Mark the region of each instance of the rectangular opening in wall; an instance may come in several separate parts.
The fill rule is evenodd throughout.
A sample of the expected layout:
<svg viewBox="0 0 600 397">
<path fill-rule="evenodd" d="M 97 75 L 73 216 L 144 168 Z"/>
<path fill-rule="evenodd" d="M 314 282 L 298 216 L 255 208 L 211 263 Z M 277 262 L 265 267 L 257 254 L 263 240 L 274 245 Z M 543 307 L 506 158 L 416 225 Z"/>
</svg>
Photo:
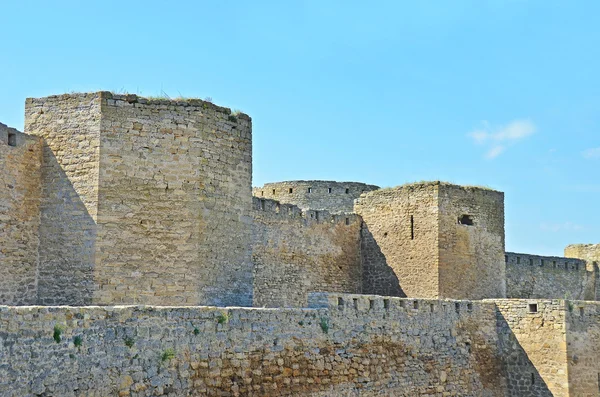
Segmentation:
<svg viewBox="0 0 600 397">
<path fill-rule="evenodd" d="M 357 298 L 353 298 L 353 305 L 354 309 L 358 309 L 358 300 Z"/>
<path fill-rule="evenodd" d="M 319 220 L 319 212 L 317 211 L 315 211 L 315 219 L 318 220 Z"/>
<path fill-rule="evenodd" d="M 307 190 L 307 193 L 312 193 L 312 189 L 310 186 Z"/>
<path fill-rule="evenodd" d="M 384 309 L 388 310 L 389 308 L 389 299 L 384 299 L 383 301 L 384 305 Z"/>
<path fill-rule="evenodd" d="M 467 353 L 471 353 L 471 343 L 469 342 L 465 342 L 465 348 L 467 352 Z"/>
<path fill-rule="evenodd" d="M 276 189 L 272 189 L 272 194 L 275 195 L 276 195 Z"/>
<path fill-rule="evenodd" d="M 289 194 L 292 194 L 293 192 L 293 188 L 289 188 Z"/>
<path fill-rule="evenodd" d="M 473 306 L 472 303 L 467 303 L 467 309 L 468 311 L 472 311 L 473 310 Z"/>
<path fill-rule="evenodd" d="M 557 266 L 557 265 L 556 261 L 553 261 L 553 268 L 556 268 Z"/>
<path fill-rule="evenodd" d="M 419 302 L 417 301 L 413 301 L 413 309 L 418 310 L 419 306 Z"/>
<path fill-rule="evenodd" d="M 584 307 L 579 307 L 579 314 L 582 318 L 584 315 Z"/>
<path fill-rule="evenodd" d="M 430 303 L 429 308 L 430 308 L 430 312 L 433 313 L 435 308 L 434 304 L 432 303 Z"/>
<path fill-rule="evenodd" d="M 344 305 L 344 303 L 343 298 L 339 297 L 338 298 L 338 307 L 339 309 L 343 309 Z"/>
<path fill-rule="evenodd" d="M 328 188 L 328 193 L 332 193 L 332 188 Z"/>
<path fill-rule="evenodd" d="M 509 256 L 505 255 L 505 263 L 509 264 L 508 263 L 509 259 L 508 261 L 508 257 Z"/>
<path fill-rule="evenodd" d="M 531 385 L 534 385 L 535 383 L 535 374 L 533 373 L 531 373 Z"/>
<path fill-rule="evenodd" d="M 544 259 L 540 259 L 540 266 L 543 267 L 545 263 L 543 262 L 545 262 Z"/>
<path fill-rule="evenodd" d="M 264 191 L 261 191 L 261 196 L 264 196 Z"/>
<path fill-rule="evenodd" d="M 403 300 L 400 301 L 400 306 L 401 308 L 405 308 L 405 301 Z"/>
<path fill-rule="evenodd" d="M 458 219 L 458 223 L 462 225 L 472 226 L 474 223 L 472 216 L 470 215 L 462 214 Z"/>
<path fill-rule="evenodd" d="M 459 302 L 455 302 L 455 309 L 456 313 L 459 313 L 460 311 L 460 304 Z"/>
<path fill-rule="evenodd" d="M 261 200 L 260 202 L 261 208 L 264 212 L 265 209 L 265 200 Z"/>
<path fill-rule="evenodd" d="M 532 313 L 537 313 L 538 311 L 538 307 L 537 303 L 531 303 L 527 306 L 529 306 L 529 312 Z"/>
<path fill-rule="evenodd" d="M 412 214 L 410 217 L 410 228 L 411 240 L 414 240 L 414 218 Z"/>
<path fill-rule="evenodd" d="M 598 388 L 600 392 L 600 373 L 598 373 Z"/>
<path fill-rule="evenodd" d="M 533 258 L 530 258 L 529 261 L 530 266 L 533 266 L 534 263 Z"/>
<path fill-rule="evenodd" d="M 350 222 L 349 218 L 345 218 L 345 224 L 348 225 L 350 224 Z"/>
<path fill-rule="evenodd" d="M 10 133 L 9 131 L 8 136 L 8 145 L 11 146 L 15 146 L 17 145 L 16 138 L 17 138 L 15 133 Z"/>
<path fill-rule="evenodd" d="M 345 194 L 349 194 L 349 190 L 347 187 L 345 190 Z"/>
<path fill-rule="evenodd" d="M 375 304 L 374 300 L 370 299 L 372 300 L 369 300 L 369 308 L 370 310 L 374 309 L 374 302 Z"/>
<path fill-rule="evenodd" d="M 516 258 L 517 262 L 517 264 L 520 264 L 521 263 L 521 259 L 518 255 Z"/>
<path fill-rule="evenodd" d="M 575 270 L 577 270 L 578 272 L 579 268 L 579 263 L 576 263 L 575 266 Z"/>
</svg>

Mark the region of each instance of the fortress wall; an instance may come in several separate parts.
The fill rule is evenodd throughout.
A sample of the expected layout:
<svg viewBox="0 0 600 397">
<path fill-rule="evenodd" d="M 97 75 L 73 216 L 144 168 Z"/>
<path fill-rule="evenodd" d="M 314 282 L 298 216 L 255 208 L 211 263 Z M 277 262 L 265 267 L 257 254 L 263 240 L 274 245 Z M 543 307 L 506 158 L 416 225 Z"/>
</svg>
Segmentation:
<svg viewBox="0 0 600 397">
<path fill-rule="evenodd" d="M 508 396 L 542 396 L 569 397 L 567 353 L 567 344 L 564 301 L 554 300 L 533 300 L 493 300 L 497 306 L 497 324 L 500 350 L 504 361 L 504 369 L 507 375 Z M 533 311 L 531 305 L 536 305 L 537 312 Z M 491 302 L 486 299 L 482 302 Z"/>
<path fill-rule="evenodd" d="M 561 257 L 541 256 L 506 252 L 506 269 L 507 298 L 521 299 L 528 298 L 567 299 L 593 299 L 594 280 L 593 275 L 586 270 L 586 263 L 582 260 Z"/>
<path fill-rule="evenodd" d="M 0 123 L 0 304 L 20 305 L 37 303 L 37 258 L 39 239 L 42 141 L 38 138 L 29 136 Z"/>
<path fill-rule="evenodd" d="M 251 154 L 252 150 L 251 119 L 245 114 L 233 115 L 230 110 L 199 100 L 150 100 L 131 95 L 102 94 L 101 147 L 98 228 L 98 255 L 95 281 L 99 286 L 95 300 L 98 304 L 133 303 L 172 305 L 189 305 L 208 304 L 220 306 L 252 304 L 251 224 Z"/>
<path fill-rule="evenodd" d="M 307 293 L 313 291 L 322 291 L 360 293 L 362 288 L 362 277 L 360 253 L 360 217 L 354 214 L 339 214 L 333 215 L 326 211 L 301 210 L 296 206 L 271 200 L 253 197 L 253 230 L 252 257 L 255 271 L 254 284 L 254 305 L 272 307 L 305 307 L 307 302 Z"/>
<path fill-rule="evenodd" d="M 69 304 L 90 304 L 93 291 L 93 272 L 95 260 L 96 222 L 98 203 L 98 184 L 100 145 L 100 98 L 98 94 L 72 94 L 41 98 L 27 98 L 25 106 L 25 132 L 43 138 L 41 222 L 40 226 L 38 304 L 48 305 Z"/>
<path fill-rule="evenodd" d="M 408 297 L 420 297 L 435 298 L 439 296 L 438 260 L 438 224 L 439 214 L 437 202 L 438 194 L 437 184 L 413 184 L 365 193 L 355 203 L 355 212 L 363 218 L 363 236 L 368 237 L 363 240 L 363 271 L 365 275 L 365 283 L 364 290 L 371 293 L 382 294 L 389 291 L 399 294 L 403 290 Z M 398 279 L 399 285 L 394 285 L 394 278 Z"/>
<path fill-rule="evenodd" d="M 586 397 L 599 396 L 600 390 L 600 302 L 568 301 L 566 314 L 567 332 L 567 357 L 569 365 L 568 376 L 571 396 Z"/>
<path fill-rule="evenodd" d="M 573 244 L 575 245 L 570 245 L 565 248 L 564 253 L 565 257 L 572 258 L 578 258 L 586 261 L 586 269 L 589 277 L 594 279 L 589 281 L 593 288 L 593 290 L 586 296 L 585 300 L 595 300 L 600 301 L 600 244 Z"/>
<path fill-rule="evenodd" d="M 358 198 L 362 193 L 378 189 L 379 187 L 362 183 L 352 182 L 318 181 L 287 181 L 283 182 L 268 183 L 261 187 L 254 187 L 252 191 L 253 195 L 257 197 L 276 200 L 283 203 L 296 205 L 303 209 L 326 210 L 334 213 L 343 212 L 349 213 L 353 211 L 354 200 Z"/>
<path fill-rule="evenodd" d="M 484 188 L 462 186 L 440 183 L 438 201 L 439 209 L 439 293 L 441 297 L 461 299 L 505 298 L 506 292 L 504 253 L 505 249 L 504 232 L 504 193 Z M 467 215 L 473 224 L 468 225 L 466 219 L 458 220 Z"/>
<path fill-rule="evenodd" d="M 196 307 L 0 307 L 0 394 L 4 396 L 39 395 L 83 396 L 218 395 L 291 396 L 374 396 L 378 395 L 411 396 L 451 395 L 470 396 L 504 396 L 505 389 L 500 359 L 498 355 L 493 303 L 459 302 L 460 312 L 455 312 L 453 302 L 341 295 L 332 295 L 330 307 L 318 309 L 265 309 Z"/>
</svg>

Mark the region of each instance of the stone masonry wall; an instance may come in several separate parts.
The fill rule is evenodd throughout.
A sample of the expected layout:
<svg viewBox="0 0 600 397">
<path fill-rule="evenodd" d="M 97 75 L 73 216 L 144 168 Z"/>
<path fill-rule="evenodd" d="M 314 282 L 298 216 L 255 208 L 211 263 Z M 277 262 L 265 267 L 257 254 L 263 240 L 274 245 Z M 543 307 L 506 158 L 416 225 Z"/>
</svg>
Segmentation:
<svg viewBox="0 0 600 397">
<path fill-rule="evenodd" d="M 369 238 L 363 240 L 363 271 L 365 275 L 365 291 L 380 294 L 390 291 L 400 294 L 401 289 L 408 297 L 420 297 L 435 298 L 439 296 L 438 261 L 438 223 L 439 214 L 437 202 L 438 192 L 437 186 L 432 184 L 414 184 L 368 192 L 362 195 L 355 204 L 355 212 L 363 218 L 363 229 Z M 398 287 L 394 283 L 394 274 L 399 283 Z"/>
<path fill-rule="evenodd" d="M 39 138 L 28 136 L 0 123 L 0 304 L 21 305 L 37 303 L 37 260 L 39 240 L 42 142 Z"/>
<path fill-rule="evenodd" d="M 541 256 L 506 252 L 506 267 L 507 299 L 520 299 L 533 298 L 594 300 L 594 275 L 586 270 L 586 263 L 582 260 L 569 258 Z"/>
<path fill-rule="evenodd" d="M 276 200 L 282 203 L 296 205 L 302 209 L 325 210 L 329 211 L 333 213 L 344 212 L 348 213 L 353 211 L 354 200 L 358 198 L 362 193 L 379 189 L 379 187 L 362 183 L 352 182 L 318 181 L 287 181 L 283 182 L 268 183 L 261 187 L 253 187 L 253 195 L 260 198 L 266 198 Z"/>
<path fill-rule="evenodd" d="M 38 303 L 45 305 L 71 304 L 76 305 L 90 304 L 94 288 L 93 277 L 95 258 L 96 222 L 98 203 L 98 185 L 100 146 L 100 97 L 96 94 L 72 94 L 37 99 L 27 98 L 25 108 L 25 132 L 44 139 L 42 167 L 42 191 L 39 258 Z"/>
<path fill-rule="evenodd" d="M 600 303 L 594 302 L 570 301 L 567 304 L 566 320 L 567 340 L 568 379 L 571 397 L 592 397 L 600 395 Z"/>
<path fill-rule="evenodd" d="M 504 193 L 484 188 L 454 185 L 441 182 L 438 186 L 439 226 L 439 262 L 439 296 L 458 299 L 506 298 L 505 266 L 504 259 L 505 246 L 504 233 Z"/>
<path fill-rule="evenodd" d="M 254 305 L 272 307 L 306 307 L 308 292 L 319 291 L 358 293 L 362 292 L 362 276 L 360 252 L 360 217 L 354 214 L 339 214 L 333 215 L 326 211 L 301 210 L 296 206 L 253 197 L 253 231 L 252 258 L 255 270 L 254 285 Z"/>
<path fill-rule="evenodd" d="M 501 361 L 496 351 L 495 307 L 493 303 L 414 300 L 357 295 L 329 295 L 327 307 L 316 309 L 273 309 L 186 307 L 0 307 L 0 395 L 9 397 L 27 395 L 92 396 L 206 395 L 211 396 L 374 396 L 379 395 L 410 396 L 504 396 L 505 390 Z"/>
<path fill-rule="evenodd" d="M 600 244 L 573 244 L 575 245 L 570 245 L 565 248 L 564 253 L 565 257 L 572 258 L 578 258 L 586 261 L 586 268 L 588 276 L 594 279 L 589 281 L 593 286 L 593 292 L 586 296 L 586 299 L 600 301 Z"/>
<path fill-rule="evenodd" d="M 168 305 L 252 305 L 252 269 L 250 249 L 251 167 L 252 140 L 250 118 L 244 114 L 233 115 L 230 110 L 199 100 L 150 100 L 131 95 L 116 95 L 101 93 L 102 114 L 97 257 L 95 280 L 98 288 L 94 301 L 100 304 L 138 303 Z"/>
<path fill-rule="evenodd" d="M 570 397 L 569 391 L 565 318 L 565 306 L 564 301 L 554 300 L 494 300 L 498 308 L 497 319 L 500 351 L 505 364 L 504 370 L 507 375 L 508 396 Z"/>
</svg>

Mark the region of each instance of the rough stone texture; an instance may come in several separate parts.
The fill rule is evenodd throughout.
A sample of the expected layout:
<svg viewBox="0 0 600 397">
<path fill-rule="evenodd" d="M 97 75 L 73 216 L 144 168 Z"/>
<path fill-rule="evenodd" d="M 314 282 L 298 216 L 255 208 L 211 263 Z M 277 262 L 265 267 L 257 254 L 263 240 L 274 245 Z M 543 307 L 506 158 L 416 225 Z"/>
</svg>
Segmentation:
<svg viewBox="0 0 600 397">
<path fill-rule="evenodd" d="M 318 309 L 271 309 L 182 307 L 0 307 L 0 395 L 9 397 L 27 395 L 96 396 L 206 395 L 211 396 L 370 396 L 383 395 L 408 396 L 505 396 L 501 361 L 498 355 L 494 304 L 400 299 L 358 295 L 329 295 L 327 307 Z M 458 312 L 453 309 L 456 302 L 461 307 Z"/>
<path fill-rule="evenodd" d="M 382 189 L 362 195 L 355 205 L 355 211 L 364 219 L 363 262 L 364 274 L 385 274 L 379 279 L 372 275 L 365 278 L 366 290 L 373 293 L 389 292 L 393 277 L 385 273 L 386 265 L 390 267 L 399 281 L 399 286 L 407 296 L 422 297 L 441 297 L 479 299 L 505 296 L 504 250 L 504 216 L 503 193 L 487 189 L 460 186 L 437 182 L 411 184 L 389 189 Z M 459 224 L 459 218 L 463 215 L 469 215 L 474 225 Z"/>
<path fill-rule="evenodd" d="M 600 300 L 600 244 L 573 244 L 575 245 L 570 245 L 565 248 L 564 253 L 565 257 L 572 258 L 578 258 L 586 261 L 586 265 L 587 275 L 594 278 L 590 282 L 593 286 L 594 291 L 587 295 L 585 299 Z"/>
<path fill-rule="evenodd" d="M 276 201 L 254 197 L 253 202 L 253 229 L 252 260 L 255 266 L 254 289 L 254 306 L 281 307 L 306 307 L 308 291 L 324 291 L 354 293 L 362 293 L 362 276 L 360 250 L 360 232 L 361 218 L 354 214 L 337 214 L 333 215 L 326 211 L 300 210 L 296 205 L 282 204 Z"/>
<path fill-rule="evenodd" d="M 42 143 L 39 138 L 29 136 L 0 123 L 0 304 L 18 305 L 35 304 L 37 300 L 37 260 L 39 240 L 41 181 L 41 169 Z"/>
<path fill-rule="evenodd" d="M 506 252 L 506 259 L 507 298 L 532 298 L 594 300 L 594 274 L 586 270 L 586 261 L 571 258 L 540 256 Z"/>
<path fill-rule="evenodd" d="M 358 198 L 362 193 L 379 189 L 378 186 L 361 183 L 353 182 L 317 181 L 287 181 L 283 182 L 268 183 L 261 187 L 253 187 L 253 195 L 260 198 L 266 198 L 276 200 L 283 203 L 296 205 L 302 209 L 325 210 L 335 213 L 342 212 L 353 212 L 353 208 L 354 200 Z"/>
<path fill-rule="evenodd" d="M 43 304 L 135 303 L 193 305 L 201 303 L 219 305 L 252 305 L 252 268 L 250 254 L 251 162 L 251 120 L 246 114 L 232 115 L 230 110 L 197 100 L 179 101 L 149 100 L 132 95 L 121 96 L 104 93 L 74 94 L 26 100 L 26 132 L 44 138 L 42 220 L 40 236 L 39 302 Z"/>
<path fill-rule="evenodd" d="M 25 109 L 25 132 L 44 139 L 42 175 L 42 193 L 39 258 L 38 303 L 45 305 L 68 304 L 76 305 L 91 304 L 94 287 L 93 275 L 95 259 L 96 221 L 98 206 L 98 188 L 100 137 L 100 97 L 96 94 L 75 94 L 48 97 L 41 99 L 27 99 Z"/>
<path fill-rule="evenodd" d="M 556 397 L 579 396 L 578 394 L 569 394 L 566 329 L 565 324 L 565 302 L 560 300 L 495 300 L 498 311 L 497 320 L 501 354 L 504 358 L 507 377 L 508 396 L 552 396 Z M 537 313 L 531 310 L 530 304 L 537 304 Z"/>
</svg>

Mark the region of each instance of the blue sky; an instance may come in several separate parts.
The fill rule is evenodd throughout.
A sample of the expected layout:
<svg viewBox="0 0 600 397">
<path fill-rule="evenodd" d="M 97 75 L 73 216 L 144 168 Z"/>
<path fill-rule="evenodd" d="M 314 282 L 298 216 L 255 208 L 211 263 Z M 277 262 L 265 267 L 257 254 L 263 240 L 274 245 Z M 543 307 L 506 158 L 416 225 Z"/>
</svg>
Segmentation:
<svg viewBox="0 0 600 397">
<path fill-rule="evenodd" d="M 377 2 L 333 1 L 106 1 L 99 2 L 61 1 L 3 2 L 0 47 L 0 121 L 22 129 L 24 99 L 66 92 L 108 90 L 157 95 L 211 97 L 215 103 L 242 110 L 253 117 L 254 151 L 254 184 L 291 179 L 323 179 L 360 181 L 391 187 L 415 180 L 440 180 L 489 186 L 505 192 L 507 251 L 560 255 L 568 243 L 600 243 L 600 100 L 599 1 L 465 1 Z"/>
</svg>

